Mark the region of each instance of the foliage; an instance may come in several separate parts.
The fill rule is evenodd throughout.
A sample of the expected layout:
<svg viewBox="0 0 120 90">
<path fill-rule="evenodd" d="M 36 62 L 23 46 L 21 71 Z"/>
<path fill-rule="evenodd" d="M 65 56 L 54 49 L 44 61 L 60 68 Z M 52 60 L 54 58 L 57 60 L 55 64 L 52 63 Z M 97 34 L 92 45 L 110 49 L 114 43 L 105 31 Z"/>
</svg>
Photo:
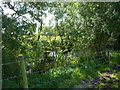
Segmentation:
<svg viewBox="0 0 120 90">
<path fill-rule="evenodd" d="M 106 64 L 102 62 L 90 59 L 91 60 L 86 60 L 80 59 L 80 61 L 84 61 L 82 63 L 76 62 L 75 61 L 77 60 L 73 59 L 75 60 L 69 60 L 69 61 L 64 63 L 64 65 L 59 66 L 49 70 L 49 71 L 46 72 L 41 74 L 36 73 L 28 75 L 29 87 L 32 88 L 52 88 L 50 87 L 55 88 L 67 88 L 71 87 L 71 88 L 75 86 L 76 85 L 77 85 L 83 80 L 87 80 L 87 81 L 91 80 L 96 77 L 96 78 L 100 76 L 102 72 L 110 70 L 111 68 L 119 63 L 119 53 L 116 53 L 116 56 L 115 53 L 113 53 L 114 57 L 114 59 L 111 58 L 109 61 L 109 64 Z M 115 85 L 112 87 L 116 87 L 116 83 Z M 97 85 L 100 87 L 102 86 Z M 77 62 L 79 60 L 78 58 Z M 110 64 L 113 63 L 115 64 Z M 102 85 L 104 84 L 99 84 Z M 69 62 L 69 66 L 68 64 Z"/>
<path fill-rule="evenodd" d="M 101 65 L 103 62 L 111 64 L 110 66 L 116 65 L 120 56 L 110 55 L 110 50 L 119 50 L 120 32 L 119 33 L 120 13 L 120 3 L 112 3 L 114 2 L 106 3 L 92 3 L 74 2 L 76 3 L 68 2 L 66 3 L 54 2 L 6 2 L 2 6 L 3 11 L 2 20 L 2 54 L 3 64 L 10 63 L 15 61 L 19 61 L 16 56 L 23 55 L 26 62 L 27 67 L 27 71 L 31 70 L 32 72 L 37 71 L 45 71 L 39 74 L 29 75 L 30 80 L 29 87 L 71 87 L 76 84 L 83 79 L 88 78 L 92 80 L 93 76 L 98 77 L 98 74 L 94 73 L 96 72 L 109 70 L 110 68 L 105 65 Z M 3 66 L 3 78 L 7 78 L 12 76 L 16 74 L 20 76 L 20 68 L 19 70 L 20 65 L 19 63 L 11 65 Z M 49 20 L 49 26 L 45 26 L 44 20 L 47 16 L 47 14 L 51 14 L 54 16 L 54 20 Z M 9 14 L 5 14 L 4 9 L 10 9 L 15 13 Z M 49 75 L 51 77 L 47 80 L 54 80 L 51 82 L 44 82 Z M 55 53 L 57 56 L 51 55 L 50 57 L 50 53 Z M 14 79 L 10 85 L 11 87 L 14 83 Z M 111 56 L 113 60 L 108 61 Z M 95 66 L 100 64 L 100 67 Z M 19 68 L 13 68 L 17 66 Z M 18 79 L 19 82 L 22 79 Z M 52 27 L 52 22 L 54 24 Z M 9 83 L 8 81 L 4 83 Z M 31 79 L 34 77 L 34 80 Z"/>
</svg>

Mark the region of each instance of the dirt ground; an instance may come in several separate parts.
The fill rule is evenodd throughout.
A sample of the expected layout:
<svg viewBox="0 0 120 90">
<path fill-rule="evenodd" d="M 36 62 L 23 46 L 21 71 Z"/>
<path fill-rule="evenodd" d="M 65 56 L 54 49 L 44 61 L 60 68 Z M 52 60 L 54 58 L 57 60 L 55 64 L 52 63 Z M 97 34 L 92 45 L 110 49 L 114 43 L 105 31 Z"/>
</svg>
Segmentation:
<svg viewBox="0 0 120 90">
<path fill-rule="evenodd" d="M 89 81 L 82 81 L 79 86 L 74 87 L 77 88 L 120 88 L 120 62 L 118 65 L 113 68 L 112 69 L 112 70 L 107 71 L 103 73 L 102 73 L 101 77 L 97 78 L 94 79 L 88 82 Z"/>
</svg>

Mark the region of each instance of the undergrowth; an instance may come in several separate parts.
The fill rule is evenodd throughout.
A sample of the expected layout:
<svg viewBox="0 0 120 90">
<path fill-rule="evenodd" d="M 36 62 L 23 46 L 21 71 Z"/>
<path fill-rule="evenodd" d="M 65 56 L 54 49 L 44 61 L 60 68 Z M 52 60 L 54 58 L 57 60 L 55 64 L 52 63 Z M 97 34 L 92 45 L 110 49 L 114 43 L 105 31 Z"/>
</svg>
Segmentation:
<svg viewBox="0 0 120 90">
<path fill-rule="evenodd" d="M 87 80 L 88 81 L 98 77 L 100 77 L 101 73 L 111 69 L 120 62 L 120 53 L 117 52 L 116 54 L 115 51 L 112 55 L 110 60 L 107 60 L 107 64 L 106 62 L 102 62 L 102 60 L 95 60 L 89 59 L 85 60 L 85 59 L 83 60 L 82 58 L 82 60 L 78 58 L 76 59 L 71 59 L 63 61 L 64 64 L 61 64 L 61 66 L 56 66 L 58 67 L 53 68 L 46 72 L 41 74 L 32 74 L 28 75 L 28 82 L 29 88 L 67 88 L 74 87 L 76 85 L 81 84 L 79 83 L 83 80 Z M 3 83 L 3 87 L 7 87 L 5 88 L 12 87 L 19 88 L 19 87 L 16 83 L 15 81 L 11 80 Z"/>
</svg>

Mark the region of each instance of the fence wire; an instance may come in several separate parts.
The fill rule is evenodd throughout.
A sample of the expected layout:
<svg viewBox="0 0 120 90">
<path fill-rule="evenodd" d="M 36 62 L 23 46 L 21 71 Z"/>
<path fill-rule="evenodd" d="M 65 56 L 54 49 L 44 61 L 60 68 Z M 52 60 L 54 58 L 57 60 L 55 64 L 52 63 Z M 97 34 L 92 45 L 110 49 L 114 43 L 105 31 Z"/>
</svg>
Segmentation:
<svg viewBox="0 0 120 90">
<path fill-rule="evenodd" d="M 2 80 L 0 80 L 0 81 L 4 81 L 9 80 L 16 78 L 23 77 L 23 75 L 18 75 L 20 76 L 15 76 Z"/>
<path fill-rule="evenodd" d="M 33 72 L 33 71 L 29 73 L 26 71 L 27 76 L 28 75 L 37 74 L 39 73 L 42 74 L 43 72 L 46 73 L 46 71 L 47 70 L 43 70 L 41 71 L 37 71 Z M 77 65 L 77 66 L 74 67 L 74 64 L 70 65 L 65 66 L 67 65 L 63 66 L 65 65 L 61 66 L 62 67 L 63 67 L 66 72 L 68 66 L 69 67 L 73 67 L 73 68 L 78 67 L 78 65 L 82 65 L 81 63 L 77 63 Z M 24 76 L 22 75 L 18 75 L 20 76 L 15 76 L 2 80 L 0 80 L 0 81 L 4 82 L 2 81 L 10 80 L 15 78 L 19 78 Z M 21 61 L 17 61 L 15 62 L 14 62 L 2 64 L 2 67 L 4 65 L 8 65 L 16 63 L 19 63 Z M 94 69 L 95 68 L 101 66 L 103 64 L 106 64 L 106 62 L 102 62 L 102 64 L 101 64 L 95 65 Z M 93 61 L 104 59 L 106 58 L 101 58 L 95 59 L 94 57 Z M 49 71 L 53 68 L 58 67 L 60 67 L 59 64 L 58 66 L 52 67 L 48 70 L 47 71 Z M 84 68 L 86 70 L 90 70 L 94 68 L 88 68 L 86 68 L 88 69 Z M 91 54 L 87 56 L 93 55 L 92 56 L 95 54 L 96 56 L 95 52 L 94 54 L 89 53 Z M 54 80 L 50 80 L 50 82 L 54 82 Z M 62 73 L 59 74 L 62 75 Z M 46 82 L 48 81 L 47 79 Z M 119 52 L 118 50 L 117 52 Z M 87 59 L 87 58 L 86 57 L 86 59 Z M 53 72 L 54 72 L 54 71 L 53 70 Z"/>
<path fill-rule="evenodd" d="M 14 62 L 2 64 L 2 67 L 4 65 L 8 65 L 18 63 L 21 61 L 17 61 L 15 62 Z"/>
</svg>

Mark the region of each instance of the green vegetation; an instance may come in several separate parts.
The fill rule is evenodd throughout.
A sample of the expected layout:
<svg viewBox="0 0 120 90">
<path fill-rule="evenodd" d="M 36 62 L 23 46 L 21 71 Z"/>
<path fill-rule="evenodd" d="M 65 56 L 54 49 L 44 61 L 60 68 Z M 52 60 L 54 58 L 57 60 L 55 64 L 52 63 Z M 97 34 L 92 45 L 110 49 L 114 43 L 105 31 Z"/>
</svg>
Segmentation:
<svg viewBox="0 0 120 90">
<path fill-rule="evenodd" d="M 99 77 L 104 70 L 107 70 L 105 71 L 112 69 L 112 66 L 118 65 L 116 64 L 119 63 L 120 58 L 120 56 L 118 56 L 117 55 L 115 60 L 108 60 L 114 63 L 117 63 L 113 65 L 110 65 L 112 64 L 107 65 L 103 63 L 104 64 L 99 65 L 99 66 L 97 65 L 101 62 L 100 61 L 94 62 L 96 61 L 89 60 L 88 63 L 88 65 L 86 61 L 83 62 L 83 65 L 82 63 L 78 64 L 76 63 L 71 65 L 73 66 L 68 66 L 71 64 L 66 64 L 63 68 L 63 65 L 61 68 L 61 66 L 54 68 L 47 72 L 43 74 L 36 74 L 30 75 L 30 87 L 46 88 L 52 88 L 50 87 L 57 88 L 68 88 L 73 87 L 81 82 L 81 80 L 88 80 L 88 81 L 95 78 Z M 95 66 L 97 66 L 99 67 L 95 68 Z M 113 86 L 117 84 L 119 83 L 114 84 Z M 119 59 L 117 59 L 118 57 L 119 57 Z M 33 77 L 34 79 L 34 80 L 32 79 Z"/>
<path fill-rule="evenodd" d="M 82 80 L 90 81 L 91 80 L 95 78 L 97 78 L 101 76 L 103 71 L 104 72 L 105 72 L 112 69 L 114 67 L 119 63 L 120 58 L 119 54 L 120 54 L 119 52 L 118 54 L 114 55 L 114 59 L 110 59 L 109 62 L 109 64 L 104 64 L 106 63 L 101 62 L 98 60 L 99 61 L 90 60 L 86 61 L 86 60 L 81 63 L 75 62 L 76 61 L 82 61 L 82 59 L 77 59 L 67 61 L 69 62 L 63 61 L 64 65 L 59 66 L 49 70 L 49 71 L 46 72 L 41 74 L 36 73 L 28 75 L 29 87 L 32 88 L 52 88 L 50 87 L 55 88 L 70 88 L 70 87 L 72 88 L 77 85 L 79 85 Z M 14 87 L 12 88 L 17 87 L 17 88 L 19 87 L 14 81 L 10 80 L 10 81 L 5 82 L 5 86 L 7 82 L 8 83 L 6 87 Z M 118 86 L 118 82 L 113 82 L 114 84 L 109 88 L 117 88 Z M 103 83 L 99 83 L 99 84 L 95 86 L 98 88 L 100 88 L 106 84 Z M 118 76 L 114 76 L 113 74 L 112 78 L 118 79 Z M 106 78 L 106 81 L 110 81 L 110 79 L 108 78 Z M 118 71 L 117 73 L 119 73 Z"/>
<path fill-rule="evenodd" d="M 2 65 L 3 77 L 3 88 L 19 88 L 23 87 L 23 79 L 21 75 L 22 74 L 21 65 L 18 61 L 19 61 L 18 56 L 21 55 L 23 56 L 26 63 L 26 70 L 28 81 L 28 86 L 31 88 L 72 88 L 78 85 L 83 81 L 89 82 L 91 80 L 101 77 L 103 73 L 112 70 L 115 66 L 120 64 L 120 27 L 119 29 L 120 23 L 120 2 L 116 3 L 111 2 L 109 3 L 95 3 L 75 2 L 77 3 L 69 2 L 64 3 L 58 2 L 12 2 L 4 2 L 2 5 L 3 14 L 2 17 L 2 58 L 3 67 Z M 105 83 L 99 82 L 95 87 L 101 88 L 107 85 Z M 109 87 L 117 87 L 117 83 L 113 81 L 113 85 Z M 112 78 L 120 79 L 117 75 L 113 75 Z M 14 13 L 6 13 L 9 8 Z M 105 77 L 106 82 L 111 81 L 110 78 Z M 112 71 L 117 74 L 119 73 L 119 69 L 117 70 Z M 10 78 L 15 76 L 19 76 L 11 79 Z M 12 64 L 4 65 L 8 63 L 12 63 Z M 46 17 L 53 17 L 51 19 Z M 18 62 L 13 64 L 13 62 Z M 49 19 L 46 21 L 45 19 Z"/>
</svg>

